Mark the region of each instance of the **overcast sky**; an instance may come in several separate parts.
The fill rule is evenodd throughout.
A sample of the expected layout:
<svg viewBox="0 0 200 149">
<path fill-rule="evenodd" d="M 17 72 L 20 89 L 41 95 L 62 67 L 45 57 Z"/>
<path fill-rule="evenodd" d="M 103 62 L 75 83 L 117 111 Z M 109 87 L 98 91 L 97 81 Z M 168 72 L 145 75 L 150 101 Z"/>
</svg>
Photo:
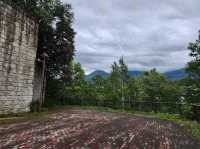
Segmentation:
<svg viewBox="0 0 200 149">
<path fill-rule="evenodd" d="M 198 36 L 198 31 L 200 28 L 200 0 L 123 0 L 61 0 L 72 4 L 73 10 L 75 15 L 74 28 L 77 33 L 76 38 L 76 60 L 82 64 L 87 74 L 88 73 L 97 70 L 101 70 L 110 71 L 110 66 L 114 60 L 118 60 L 123 55 L 126 62 L 131 70 L 147 70 L 152 68 L 156 68 L 162 72 L 182 68 L 184 67 L 190 59 L 188 53 L 187 47 L 188 43 L 196 40 Z"/>
</svg>

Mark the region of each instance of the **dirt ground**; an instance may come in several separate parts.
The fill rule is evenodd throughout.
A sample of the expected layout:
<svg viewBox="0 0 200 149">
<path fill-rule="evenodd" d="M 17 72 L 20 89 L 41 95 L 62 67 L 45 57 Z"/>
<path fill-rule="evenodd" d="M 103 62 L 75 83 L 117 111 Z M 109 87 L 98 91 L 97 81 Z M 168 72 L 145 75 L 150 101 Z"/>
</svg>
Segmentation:
<svg viewBox="0 0 200 149">
<path fill-rule="evenodd" d="M 132 116 L 125 114 L 102 112 L 98 112 L 94 110 L 83 110 L 76 108 L 73 108 L 61 111 L 50 114 L 48 119 L 35 121 L 29 120 L 25 122 L 20 122 L 12 124 L 0 124 L 0 149 L 49 149 L 199 149 L 198 144 L 196 139 L 191 135 L 190 131 L 183 128 L 173 123 L 165 121 Z"/>
</svg>

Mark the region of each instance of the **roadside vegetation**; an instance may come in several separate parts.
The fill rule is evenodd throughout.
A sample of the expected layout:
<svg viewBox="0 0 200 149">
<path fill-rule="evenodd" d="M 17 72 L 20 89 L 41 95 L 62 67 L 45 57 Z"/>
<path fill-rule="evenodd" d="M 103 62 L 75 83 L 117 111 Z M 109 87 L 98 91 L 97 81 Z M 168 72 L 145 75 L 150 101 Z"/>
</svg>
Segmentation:
<svg viewBox="0 0 200 149">
<path fill-rule="evenodd" d="M 48 114 L 51 114 L 47 111 L 42 111 L 44 112 L 39 112 L 19 113 L 12 114 L 0 115 L 0 124 L 9 124 L 22 122 L 26 122 L 30 120 L 31 121 L 36 121 L 40 120 L 43 121 L 47 119 L 48 118 Z"/>
</svg>

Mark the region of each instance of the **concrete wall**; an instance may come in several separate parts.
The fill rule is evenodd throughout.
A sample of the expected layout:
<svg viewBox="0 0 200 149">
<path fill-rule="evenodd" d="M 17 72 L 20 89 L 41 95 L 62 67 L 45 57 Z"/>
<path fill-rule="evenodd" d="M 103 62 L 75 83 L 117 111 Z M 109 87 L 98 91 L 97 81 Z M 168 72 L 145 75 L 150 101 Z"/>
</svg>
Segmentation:
<svg viewBox="0 0 200 149">
<path fill-rule="evenodd" d="M 0 114 L 23 112 L 29 111 L 29 104 L 31 103 L 33 96 L 33 86 L 34 70 L 34 66 L 36 55 L 37 45 L 38 27 L 37 23 L 26 15 L 23 11 L 17 10 L 7 5 L 0 1 Z"/>
</svg>

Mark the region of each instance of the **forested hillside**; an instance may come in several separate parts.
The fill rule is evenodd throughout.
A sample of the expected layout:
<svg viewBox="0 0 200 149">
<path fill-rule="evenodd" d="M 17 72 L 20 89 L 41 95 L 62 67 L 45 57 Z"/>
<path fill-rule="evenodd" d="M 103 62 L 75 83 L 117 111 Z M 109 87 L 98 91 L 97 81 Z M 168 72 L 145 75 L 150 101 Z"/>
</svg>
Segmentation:
<svg viewBox="0 0 200 149">
<path fill-rule="evenodd" d="M 188 74 L 187 73 L 185 69 L 180 69 L 178 70 L 170 71 L 162 73 L 167 79 L 172 80 L 180 80 L 186 77 L 187 77 Z M 87 75 L 86 75 L 85 79 L 89 81 L 91 81 L 93 77 L 97 76 L 98 75 L 104 78 L 104 79 L 108 77 L 109 75 L 110 74 L 102 70 L 97 70 L 93 72 Z M 145 71 L 133 71 L 129 70 L 128 72 L 129 76 L 134 77 L 142 77 L 140 76 L 144 75 Z"/>
</svg>

